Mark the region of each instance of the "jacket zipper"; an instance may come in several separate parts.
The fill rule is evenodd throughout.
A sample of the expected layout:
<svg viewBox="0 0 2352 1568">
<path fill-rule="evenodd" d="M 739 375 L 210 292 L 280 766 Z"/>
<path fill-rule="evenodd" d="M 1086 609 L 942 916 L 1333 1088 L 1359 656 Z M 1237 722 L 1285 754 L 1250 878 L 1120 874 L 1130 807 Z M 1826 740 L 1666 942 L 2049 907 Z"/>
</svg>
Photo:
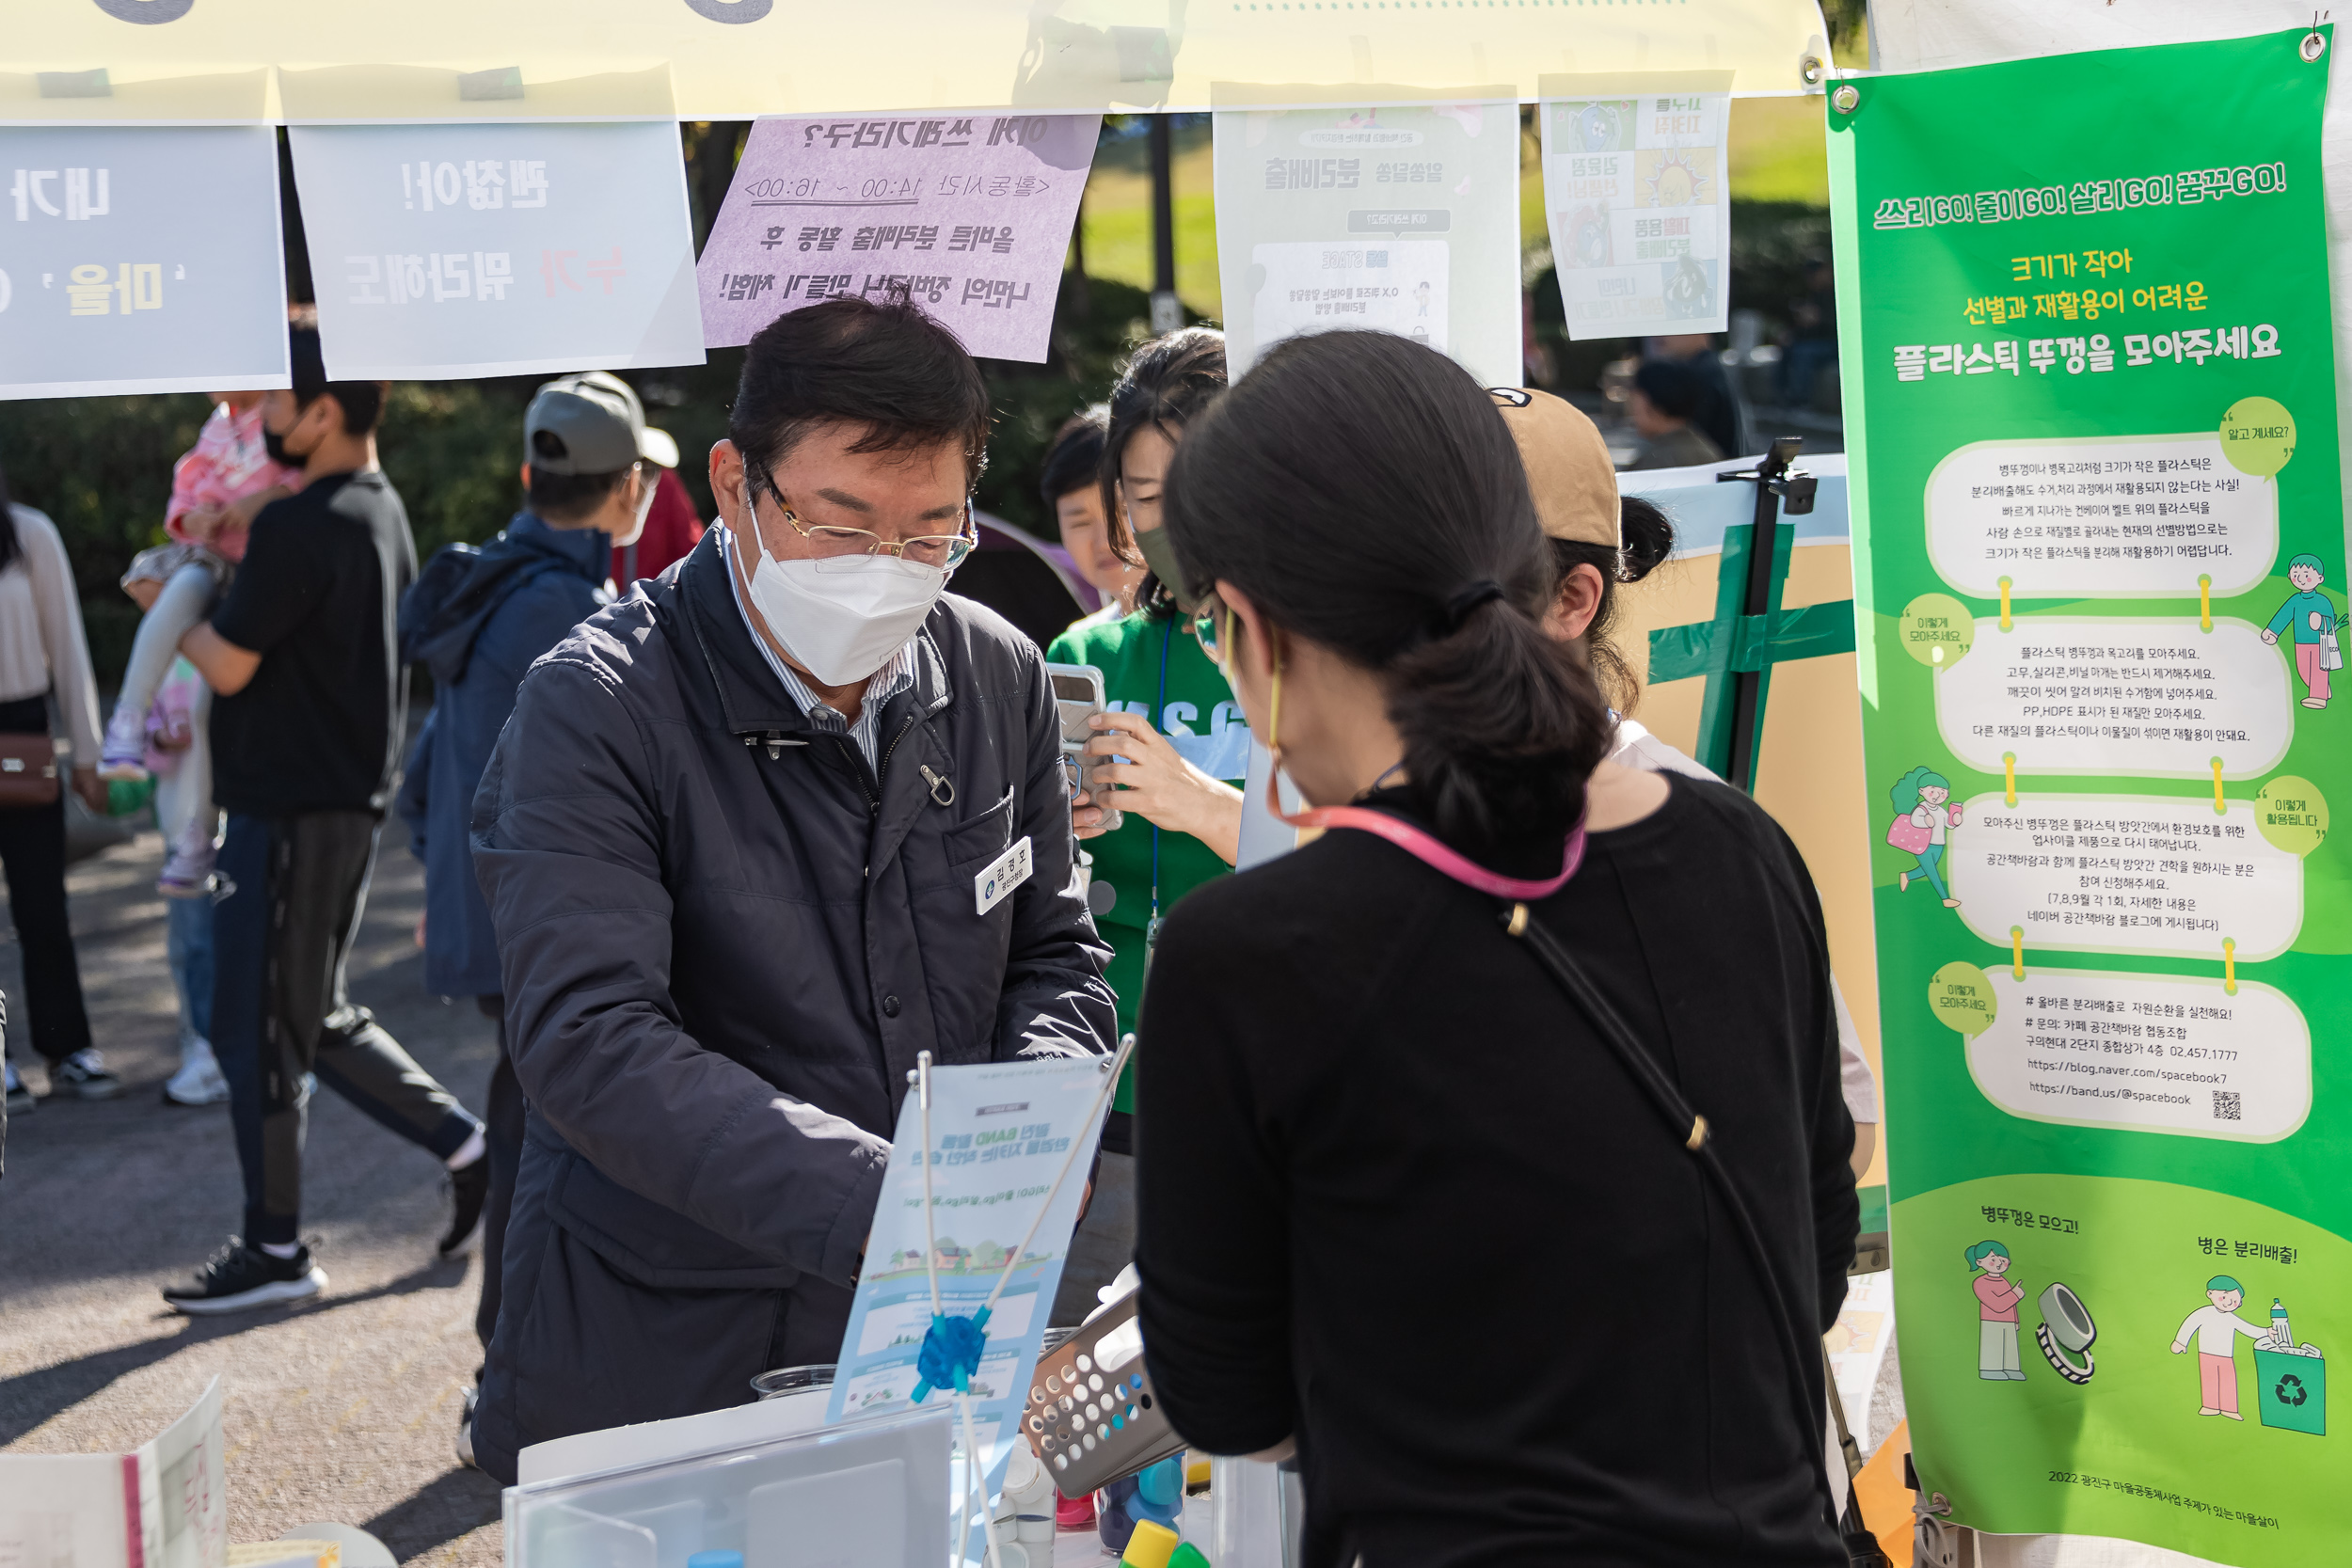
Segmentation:
<svg viewBox="0 0 2352 1568">
<path fill-rule="evenodd" d="M 851 750 L 854 760 L 861 768 L 860 781 L 868 801 L 869 816 L 878 815 L 882 802 L 879 794 L 882 780 L 886 774 L 887 766 L 900 741 L 916 721 L 916 717 L 911 713 L 881 754 L 880 765 L 870 770 L 873 782 L 869 786 L 866 782 L 866 775 L 863 756 L 854 756 L 854 749 L 845 736 L 839 738 L 846 749 Z"/>
</svg>

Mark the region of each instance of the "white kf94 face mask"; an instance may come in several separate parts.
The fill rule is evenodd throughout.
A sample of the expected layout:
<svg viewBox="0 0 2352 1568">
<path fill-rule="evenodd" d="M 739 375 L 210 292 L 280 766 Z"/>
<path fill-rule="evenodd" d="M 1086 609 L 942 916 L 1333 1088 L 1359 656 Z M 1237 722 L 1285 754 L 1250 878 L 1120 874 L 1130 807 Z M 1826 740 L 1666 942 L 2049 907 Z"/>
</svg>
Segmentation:
<svg viewBox="0 0 2352 1568">
<path fill-rule="evenodd" d="M 750 596 L 754 607 L 787 655 L 827 687 L 847 686 L 871 675 L 914 636 L 946 586 L 948 572 L 889 555 L 850 555 L 780 562 L 768 554 L 753 526 L 735 531 L 739 544 L 748 538 L 757 558 L 751 564 Z"/>
</svg>

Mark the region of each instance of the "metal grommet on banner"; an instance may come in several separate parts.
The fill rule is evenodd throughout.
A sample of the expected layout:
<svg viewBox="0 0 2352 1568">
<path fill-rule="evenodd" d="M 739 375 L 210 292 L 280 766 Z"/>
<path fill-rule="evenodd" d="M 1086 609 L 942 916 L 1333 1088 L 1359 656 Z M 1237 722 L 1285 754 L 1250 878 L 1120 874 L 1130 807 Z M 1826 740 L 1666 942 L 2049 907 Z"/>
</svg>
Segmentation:
<svg viewBox="0 0 2352 1568">
<path fill-rule="evenodd" d="M 2325 54 L 2328 47 L 2328 37 L 2319 30 L 2320 14 L 2315 13 L 2312 28 L 2300 42 L 2298 50 L 2301 58 L 2308 63 L 2316 63 Z"/>
<path fill-rule="evenodd" d="M 1824 80 L 1827 73 L 1827 65 L 1820 56 L 1808 54 L 1800 62 L 1800 77 L 1808 87 L 1818 86 Z"/>
<path fill-rule="evenodd" d="M 1851 114 L 1859 106 L 1860 93 L 1852 84 L 1847 83 L 1839 86 L 1831 96 L 1831 102 L 1835 109 L 1841 114 Z"/>
</svg>

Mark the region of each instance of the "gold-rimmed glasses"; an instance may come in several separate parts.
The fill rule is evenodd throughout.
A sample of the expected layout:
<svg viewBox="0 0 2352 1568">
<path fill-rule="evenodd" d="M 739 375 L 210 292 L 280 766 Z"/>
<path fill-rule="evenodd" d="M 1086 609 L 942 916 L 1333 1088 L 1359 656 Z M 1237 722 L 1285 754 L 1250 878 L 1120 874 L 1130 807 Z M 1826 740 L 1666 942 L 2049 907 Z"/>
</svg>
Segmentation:
<svg viewBox="0 0 2352 1568">
<path fill-rule="evenodd" d="M 807 524 L 786 503 L 771 481 L 763 476 L 752 482 L 755 492 L 764 490 L 774 502 L 783 520 L 805 540 L 818 547 L 821 559 L 885 554 L 945 571 L 954 571 L 977 546 L 968 500 L 965 505 L 962 529 L 953 534 L 921 535 L 901 541 L 887 540 L 868 530 L 846 526 Z"/>
</svg>

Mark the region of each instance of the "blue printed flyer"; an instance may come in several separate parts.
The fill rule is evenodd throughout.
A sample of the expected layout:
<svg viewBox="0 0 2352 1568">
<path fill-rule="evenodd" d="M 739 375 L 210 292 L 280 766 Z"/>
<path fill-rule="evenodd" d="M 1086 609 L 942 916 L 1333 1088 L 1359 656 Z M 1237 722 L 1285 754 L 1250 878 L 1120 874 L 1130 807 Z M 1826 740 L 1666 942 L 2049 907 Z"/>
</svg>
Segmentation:
<svg viewBox="0 0 2352 1568">
<path fill-rule="evenodd" d="M 906 1094 L 833 1387 L 828 1422 L 907 1409 L 919 1376 L 915 1361 L 932 1315 L 930 1262 L 935 1262 L 942 1312 L 953 1317 L 976 1314 L 1012 1264 L 1010 1275 L 985 1325 L 986 1341 L 972 1386 L 974 1429 L 993 1488 L 1008 1459 L 1082 1200 L 1107 1098 L 1100 1092 L 1112 1058 L 1106 1056 L 934 1068 L 930 1073 L 931 1225 L 925 1217 L 923 1111 L 917 1092 Z M 925 1402 L 952 1398 L 952 1391 L 932 1391 Z"/>
</svg>

